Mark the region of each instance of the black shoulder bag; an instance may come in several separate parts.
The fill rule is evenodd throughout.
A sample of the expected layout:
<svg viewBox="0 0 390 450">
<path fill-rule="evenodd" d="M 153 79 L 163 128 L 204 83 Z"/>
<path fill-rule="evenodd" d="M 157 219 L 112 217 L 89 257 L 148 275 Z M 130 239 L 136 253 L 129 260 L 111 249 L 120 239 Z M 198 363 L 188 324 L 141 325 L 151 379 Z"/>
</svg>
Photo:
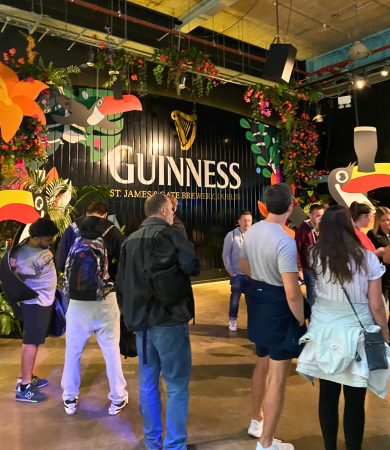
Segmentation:
<svg viewBox="0 0 390 450">
<path fill-rule="evenodd" d="M 341 287 L 355 314 L 364 334 L 364 342 L 366 354 L 369 370 L 371 371 L 383 369 L 388 369 L 388 364 L 384 339 L 381 331 L 373 332 L 368 332 L 361 322 L 357 313 L 344 286 Z"/>
</svg>

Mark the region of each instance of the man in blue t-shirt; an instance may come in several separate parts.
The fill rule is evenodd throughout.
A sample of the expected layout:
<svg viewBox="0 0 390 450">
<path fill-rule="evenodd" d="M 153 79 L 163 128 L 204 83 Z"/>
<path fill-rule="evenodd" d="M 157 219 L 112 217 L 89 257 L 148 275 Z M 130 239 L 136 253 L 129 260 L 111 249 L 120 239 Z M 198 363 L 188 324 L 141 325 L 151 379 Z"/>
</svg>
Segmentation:
<svg viewBox="0 0 390 450">
<path fill-rule="evenodd" d="M 230 276 L 231 293 L 229 311 L 229 331 L 236 332 L 237 330 L 237 321 L 239 306 L 239 302 L 241 295 L 244 291 L 245 280 L 248 278 L 240 272 L 239 268 L 240 252 L 243 244 L 244 234 L 251 228 L 253 219 L 250 211 L 243 211 L 240 215 L 238 221 L 238 227 L 231 231 L 225 236 L 222 256 L 224 265 L 226 270 Z"/>
</svg>

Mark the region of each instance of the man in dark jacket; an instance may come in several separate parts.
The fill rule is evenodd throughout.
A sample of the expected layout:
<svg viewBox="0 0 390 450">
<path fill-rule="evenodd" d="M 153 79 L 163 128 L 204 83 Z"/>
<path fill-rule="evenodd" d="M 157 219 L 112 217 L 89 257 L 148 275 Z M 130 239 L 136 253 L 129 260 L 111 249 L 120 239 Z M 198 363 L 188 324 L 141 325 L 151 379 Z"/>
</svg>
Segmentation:
<svg viewBox="0 0 390 450">
<path fill-rule="evenodd" d="M 174 213 L 170 200 L 164 194 L 154 194 L 145 201 L 145 213 L 147 217 L 138 229 L 127 238 L 122 246 L 117 276 L 118 296 L 122 304 L 124 319 L 127 326 L 135 330 L 139 364 L 140 406 L 143 418 L 145 445 L 148 450 L 167 448 L 174 450 L 186 450 L 189 391 L 189 380 L 191 369 L 191 353 L 187 322 L 194 316 L 194 303 L 189 275 L 199 275 L 199 262 L 191 242 L 172 226 Z M 172 281 L 167 275 L 166 284 L 156 291 L 149 274 L 179 266 L 181 275 Z M 167 387 L 166 424 L 166 435 L 162 443 L 161 400 L 159 385 L 160 371 Z M 172 285 L 183 294 L 169 305 L 162 303 L 163 294 L 171 290 Z"/>
<path fill-rule="evenodd" d="M 111 282 L 115 280 L 116 264 L 111 261 L 114 259 L 118 260 L 120 247 L 124 239 L 120 232 L 107 218 L 107 205 L 102 202 L 94 202 L 87 208 L 86 217 L 69 226 L 62 237 L 59 247 L 57 257 L 58 268 L 65 272 L 64 279 L 72 272 L 70 261 L 66 262 L 68 254 L 77 237 L 92 240 L 102 237 L 106 248 L 108 259 L 108 275 L 105 279 L 104 299 L 92 298 L 85 296 L 75 296 L 74 291 L 71 286 L 71 275 L 67 281 L 69 286 L 70 300 L 66 316 L 67 324 L 65 362 L 61 385 L 63 389 L 63 400 L 65 412 L 69 415 L 76 414 L 78 407 L 78 399 L 80 384 L 80 361 L 81 355 L 91 335 L 95 334 L 106 363 L 106 371 L 110 389 L 108 397 L 111 402 L 108 411 L 111 416 L 117 414 L 128 404 L 128 394 L 126 390 L 126 382 L 123 375 L 119 349 L 120 329 L 120 314 L 115 292 L 115 285 Z"/>
</svg>

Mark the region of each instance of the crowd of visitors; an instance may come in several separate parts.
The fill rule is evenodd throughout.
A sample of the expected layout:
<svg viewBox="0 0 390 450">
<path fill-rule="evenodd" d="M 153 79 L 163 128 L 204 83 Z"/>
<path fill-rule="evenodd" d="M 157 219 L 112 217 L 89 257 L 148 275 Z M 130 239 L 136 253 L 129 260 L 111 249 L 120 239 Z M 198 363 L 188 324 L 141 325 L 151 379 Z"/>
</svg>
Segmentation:
<svg viewBox="0 0 390 450">
<path fill-rule="evenodd" d="M 294 446 L 275 437 L 282 412 L 287 378 L 293 358 L 298 358 L 296 371 L 310 381 L 320 379 L 319 420 L 326 450 L 337 450 L 339 397 L 342 389 L 345 400 L 343 419 L 346 449 L 361 450 L 364 433 L 366 389 L 382 398 L 386 396 L 390 370 L 389 328 L 386 317 L 385 302 L 389 303 L 390 273 L 390 208 L 377 207 L 373 229 L 364 234 L 374 214 L 368 205 L 354 202 L 349 209 L 339 206 L 310 205 L 309 217 L 297 230 L 295 240 L 285 232 L 284 227 L 294 208 L 294 198 L 289 186 L 282 183 L 269 186 L 264 195 L 268 216 L 254 225 L 251 211 L 243 211 L 238 218 L 238 226 L 225 235 L 222 256 L 224 266 L 230 277 L 229 330 L 233 337 L 236 331 L 240 297 L 245 296 L 248 321 L 248 339 L 254 343 L 256 356 L 251 387 L 252 410 L 247 434 L 257 439 L 257 450 L 293 450 Z M 138 229 L 126 238 L 107 218 L 107 205 L 101 202 L 91 203 L 84 216 L 78 218 L 66 230 L 59 241 L 55 259 L 50 249 L 59 230 L 50 219 L 39 219 L 29 227 L 29 237 L 11 249 L 1 263 L 0 276 L 3 287 L 23 319 L 23 337 L 20 375 L 17 380 L 15 397 L 17 401 L 39 403 L 47 397 L 41 390 L 49 381 L 34 374 L 34 365 L 38 349 L 48 334 L 57 282 L 57 270 L 61 273 L 64 291 L 68 299 L 65 362 L 61 381 L 63 404 L 66 415 L 75 415 L 80 407 L 80 358 L 89 339 L 94 334 L 105 360 L 110 403 L 107 414 L 116 415 L 126 407 L 128 398 L 119 349 L 121 313 L 126 327 L 134 332 L 138 356 L 139 402 L 143 421 L 144 443 L 147 450 L 187 450 L 187 425 L 192 361 L 188 323 L 195 315 L 195 305 L 190 278 L 200 273 L 200 263 L 183 223 L 176 215 L 177 198 L 155 193 L 145 201 L 145 219 Z M 380 337 L 381 365 L 373 369 L 371 357 L 366 345 L 370 333 Z M 305 281 L 307 302 L 311 309 L 310 321 L 304 319 L 304 299 L 299 281 L 301 277 Z M 166 415 L 163 430 L 160 376 L 166 385 Z"/>
</svg>

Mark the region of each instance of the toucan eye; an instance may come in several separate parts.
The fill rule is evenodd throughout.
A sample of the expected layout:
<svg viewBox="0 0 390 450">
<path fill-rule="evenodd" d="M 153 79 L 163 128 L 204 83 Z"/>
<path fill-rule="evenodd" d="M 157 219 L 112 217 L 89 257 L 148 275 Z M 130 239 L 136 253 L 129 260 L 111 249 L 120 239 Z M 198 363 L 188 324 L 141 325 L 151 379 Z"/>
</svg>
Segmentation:
<svg viewBox="0 0 390 450">
<path fill-rule="evenodd" d="M 102 106 L 103 102 L 103 99 L 101 99 L 97 102 L 97 106 L 99 107 Z"/>
<path fill-rule="evenodd" d="M 338 171 L 335 176 L 337 181 L 340 183 L 344 183 L 348 180 L 349 176 L 348 172 L 344 170 L 340 170 L 342 171 Z"/>
<path fill-rule="evenodd" d="M 41 211 L 44 207 L 44 201 L 42 197 L 41 196 L 37 196 L 34 200 L 34 204 L 35 208 L 38 212 Z"/>
</svg>

